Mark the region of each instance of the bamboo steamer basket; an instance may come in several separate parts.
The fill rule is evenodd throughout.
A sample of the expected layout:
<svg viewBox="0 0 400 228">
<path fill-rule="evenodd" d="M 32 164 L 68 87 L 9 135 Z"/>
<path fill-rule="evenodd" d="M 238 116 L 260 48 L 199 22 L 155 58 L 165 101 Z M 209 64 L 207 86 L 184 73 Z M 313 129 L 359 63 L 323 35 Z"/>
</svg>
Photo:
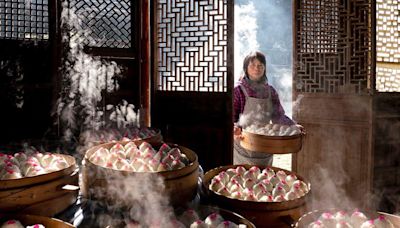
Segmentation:
<svg viewBox="0 0 400 228">
<path fill-rule="evenodd" d="M 205 193 L 211 202 L 222 208 L 233 210 L 251 221 L 257 227 L 287 227 L 288 219 L 293 219 L 294 221 L 301 217 L 307 210 L 307 202 L 310 200 L 311 190 L 308 191 L 304 196 L 293 200 L 281 202 L 261 202 L 247 201 L 229 198 L 218 194 L 208 188 L 213 177 L 217 175 L 222 171 L 224 171 L 230 168 L 235 168 L 239 166 L 242 166 L 248 169 L 254 165 L 242 165 L 231 165 L 219 167 L 208 171 L 204 176 L 202 188 Z M 303 181 L 307 184 L 309 189 L 311 188 L 311 184 L 302 177 L 293 172 L 275 167 L 270 167 L 276 172 L 281 170 L 289 175 L 292 174 L 296 175 L 298 179 Z M 261 169 L 266 168 L 266 166 L 257 166 Z"/>
<path fill-rule="evenodd" d="M 74 226 L 73 225 L 58 219 L 41 216 L 36 215 L 22 214 L 3 214 L 0 219 L 0 225 L 8 220 L 14 219 L 19 221 L 25 226 L 37 224 L 41 224 L 45 226 L 45 227 L 54 228 L 74 228 Z"/>
<path fill-rule="evenodd" d="M 242 224 L 246 225 L 247 228 L 255 228 L 255 225 L 243 216 L 229 210 L 217 208 L 209 207 L 204 207 L 206 208 L 201 208 L 197 210 L 201 212 L 199 213 L 205 215 L 210 214 L 213 212 L 217 212 L 226 220 L 228 220 L 233 222 L 236 224 Z"/>
<path fill-rule="evenodd" d="M 261 152 L 273 154 L 298 153 L 301 150 L 303 142 L 303 133 L 290 136 L 268 136 L 257 134 L 251 133 L 246 131 L 242 131 L 243 138 L 240 142 L 240 145 L 244 148 L 251 151 Z"/>
<path fill-rule="evenodd" d="M 338 211 L 337 209 L 329 209 L 325 210 L 314 210 L 306 213 L 299 218 L 293 225 L 294 227 L 299 228 L 307 228 L 309 224 L 315 221 L 319 218 L 322 213 L 327 212 L 334 213 Z M 390 221 L 394 226 L 395 227 L 400 227 L 400 216 L 395 215 L 382 212 L 379 212 L 367 210 L 359 210 L 362 212 L 369 218 L 372 219 L 379 217 L 379 215 L 384 215 L 386 219 Z M 353 211 L 355 210 L 350 210 Z"/>
<path fill-rule="evenodd" d="M 179 145 L 168 143 L 169 147 L 177 147 L 186 155 L 189 160 L 189 165 L 177 170 L 164 171 L 158 172 L 140 172 L 116 170 L 96 165 L 89 160 L 90 156 L 101 147 L 109 149 L 117 143 L 124 145 L 129 141 L 120 141 L 118 142 L 114 142 L 102 144 L 91 148 L 87 151 L 83 160 L 82 185 L 82 193 L 85 198 L 98 200 L 110 203 L 122 202 L 122 207 L 130 207 L 129 202 L 127 206 L 123 203 L 124 199 L 120 199 L 109 191 L 110 184 L 110 180 L 115 180 L 122 179 L 129 177 L 135 178 L 136 177 L 141 178 L 147 175 L 155 176 L 162 176 L 164 183 L 165 189 L 159 193 L 167 195 L 170 203 L 174 206 L 184 205 L 188 202 L 192 200 L 197 193 L 198 184 L 199 168 L 198 158 L 195 152 L 185 147 Z M 152 143 L 152 147 L 159 147 L 163 143 Z M 144 141 L 133 141 L 138 146 Z"/>
<path fill-rule="evenodd" d="M 79 173 L 75 160 L 72 156 L 66 155 L 62 155 L 70 165 L 70 166 L 64 169 L 51 173 L 11 180 L 0 180 L 0 211 L 5 213 L 12 212 L 26 213 L 47 216 L 52 216 L 64 210 L 76 201 L 79 191 L 78 185 Z"/>
<path fill-rule="evenodd" d="M 247 228 L 255 228 L 256 226 L 250 221 L 241 215 L 238 214 L 229 210 L 224 209 L 211 206 L 207 205 L 199 205 L 196 207 L 191 209 L 195 210 L 198 215 L 199 215 L 200 219 L 205 220 L 206 217 L 211 214 L 216 212 L 220 214 L 224 219 L 224 220 L 228 220 L 236 224 L 242 224 L 246 225 Z M 178 209 L 178 210 L 177 214 L 179 218 L 179 215 L 183 213 L 184 209 Z"/>
</svg>

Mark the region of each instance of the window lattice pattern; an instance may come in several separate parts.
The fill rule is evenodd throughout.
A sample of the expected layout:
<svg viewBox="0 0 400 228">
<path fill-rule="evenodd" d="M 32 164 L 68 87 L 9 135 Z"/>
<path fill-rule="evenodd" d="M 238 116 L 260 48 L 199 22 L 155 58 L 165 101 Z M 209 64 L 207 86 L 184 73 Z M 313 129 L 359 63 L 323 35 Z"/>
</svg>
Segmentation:
<svg viewBox="0 0 400 228">
<path fill-rule="evenodd" d="M 158 64 L 158 89 L 166 91 L 189 91 L 212 92 L 227 92 L 227 86 L 227 0 L 216 0 L 212 1 L 206 0 L 159 0 L 157 7 L 157 16 Z"/>
<path fill-rule="evenodd" d="M 366 1 L 360 0 L 339 1 L 323 0 L 302 0 L 298 2 L 295 15 L 297 20 L 296 59 L 295 80 L 297 92 L 322 93 L 364 93 L 367 91 L 371 73 L 370 65 L 371 63 L 371 0 Z M 325 19 L 320 23 L 316 22 L 322 18 Z M 327 19 L 332 18 L 331 22 Z M 330 44 L 326 44 L 329 40 Z"/>
<path fill-rule="evenodd" d="M 47 40 L 49 37 L 49 25 L 48 4 L 48 0 L 0 0 L 0 39 L 25 40 Z"/>
<path fill-rule="evenodd" d="M 327 0 L 317 1 L 301 0 L 302 7 L 302 11 L 303 15 L 301 19 L 301 28 L 300 26 L 301 33 L 306 35 L 299 37 L 302 39 L 300 40 L 302 48 L 301 51 L 308 53 L 325 53 L 336 52 L 337 49 L 338 39 L 337 31 L 339 27 L 339 14 L 338 7 L 339 5 L 338 0 Z"/>
<path fill-rule="evenodd" d="M 81 20 L 80 29 L 85 30 L 86 34 L 82 35 L 83 41 L 85 45 L 93 47 L 124 48 L 131 48 L 131 17 L 133 17 L 131 10 L 131 1 L 127 0 L 111 1 L 113 0 L 93 0 L 89 1 L 75 0 L 70 0 L 70 8 L 77 16 Z"/>
<path fill-rule="evenodd" d="M 400 16 L 399 18 L 400 10 L 400 0 L 377 0 L 376 7 L 376 17 L 377 43 L 376 41 L 377 61 L 379 62 L 393 62 L 400 63 Z"/>
<path fill-rule="evenodd" d="M 400 68 L 396 69 L 384 67 L 379 67 L 378 65 L 376 71 L 377 69 L 376 78 L 377 76 L 376 84 L 376 88 L 378 91 L 385 92 L 399 92 L 400 90 Z"/>
<path fill-rule="evenodd" d="M 377 62 L 376 73 L 376 90 L 382 92 L 400 92 L 400 0 L 376 0 L 376 58 Z"/>
</svg>

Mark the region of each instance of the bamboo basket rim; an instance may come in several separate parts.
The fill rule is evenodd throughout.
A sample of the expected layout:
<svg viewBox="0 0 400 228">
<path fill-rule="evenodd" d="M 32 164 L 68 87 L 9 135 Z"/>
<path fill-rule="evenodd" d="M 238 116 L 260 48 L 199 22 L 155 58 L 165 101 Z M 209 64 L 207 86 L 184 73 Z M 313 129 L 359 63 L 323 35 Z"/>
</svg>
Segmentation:
<svg viewBox="0 0 400 228">
<path fill-rule="evenodd" d="M 58 156 L 62 156 L 68 162 L 69 166 L 63 169 L 54 172 L 28 177 L 24 177 L 16 179 L 2 180 L 0 180 L 0 190 L 8 190 L 13 188 L 26 187 L 37 184 L 57 179 L 66 175 L 70 174 L 76 170 L 77 169 L 76 160 L 73 156 L 64 154 L 56 153 L 51 153 Z"/>
<path fill-rule="evenodd" d="M 39 215 L 25 214 L 17 214 L 1 213 L 0 221 L 0 225 L 1 224 L 6 221 L 12 219 L 18 220 L 25 226 L 36 224 L 41 224 L 47 227 L 51 227 L 62 228 L 72 228 L 76 227 L 69 223 L 56 218 L 52 218 L 44 216 Z M 27 223 L 34 223 L 32 224 L 25 224 Z"/>
<path fill-rule="evenodd" d="M 356 208 L 350 209 L 349 209 L 327 208 L 329 209 L 318 209 L 310 211 L 304 214 L 296 221 L 295 222 L 294 227 L 299 228 L 305 228 L 307 227 L 309 223 L 314 222 L 322 213 L 327 212 L 334 213 L 340 211 L 345 211 L 349 213 L 355 212 Z M 392 223 L 397 220 L 397 224 L 400 224 L 400 216 L 383 212 L 370 210 L 371 209 L 359 209 L 359 211 L 363 213 L 370 219 L 374 219 L 381 215 L 384 215 L 386 219 L 387 219 Z M 394 227 L 396 227 L 394 223 Z"/>
<path fill-rule="evenodd" d="M 184 167 L 174 170 L 170 170 L 155 172 L 145 172 L 129 171 L 113 169 L 108 167 L 100 166 L 93 163 L 89 158 L 94 152 L 100 148 L 105 148 L 109 149 L 114 145 L 118 143 L 124 145 L 130 142 L 134 142 L 137 146 L 146 141 L 140 140 L 136 141 L 119 141 L 106 143 L 95 146 L 87 150 L 84 157 L 85 165 L 89 165 L 95 167 L 100 170 L 106 172 L 110 173 L 119 174 L 123 176 L 135 175 L 148 174 L 158 174 L 166 178 L 176 178 L 178 173 L 180 177 L 192 173 L 196 168 L 197 170 L 199 165 L 198 161 L 198 157 L 196 153 L 190 149 L 186 147 L 177 144 L 171 143 L 165 143 L 170 146 L 177 147 L 188 157 L 190 163 Z M 159 142 L 157 143 L 149 143 L 153 146 L 155 144 L 160 147 L 164 142 Z"/>
<path fill-rule="evenodd" d="M 234 205 L 238 207 L 247 209 L 252 210 L 262 210 L 269 211 L 286 210 L 296 208 L 305 204 L 309 200 L 311 193 L 311 183 L 307 181 L 301 176 L 291 171 L 276 167 L 270 166 L 263 166 L 244 164 L 233 165 L 221 166 L 210 170 L 205 173 L 203 179 L 202 186 L 206 193 L 213 198 L 214 198 L 220 203 L 224 205 Z M 279 171 L 283 171 L 288 174 L 292 174 L 296 175 L 298 179 L 303 181 L 308 185 L 309 191 L 303 196 L 299 198 L 292 200 L 280 202 L 264 202 L 248 201 L 239 199 L 235 199 L 224 196 L 217 193 L 209 189 L 210 183 L 213 177 L 217 175 L 222 171 L 224 171 L 230 168 L 235 168 L 239 166 L 244 166 L 247 170 L 251 167 L 256 166 L 262 169 L 268 167 L 272 169 L 276 172 Z"/>
</svg>

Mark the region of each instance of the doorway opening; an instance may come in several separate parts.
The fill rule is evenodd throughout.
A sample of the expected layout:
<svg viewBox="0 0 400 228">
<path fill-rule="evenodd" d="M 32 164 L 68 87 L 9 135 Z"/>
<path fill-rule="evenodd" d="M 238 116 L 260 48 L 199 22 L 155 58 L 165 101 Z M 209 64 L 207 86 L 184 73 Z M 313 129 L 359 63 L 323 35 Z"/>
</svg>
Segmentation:
<svg viewBox="0 0 400 228">
<path fill-rule="evenodd" d="M 292 51 L 293 47 L 292 24 L 292 1 L 282 0 L 236 0 L 234 11 L 235 28 L 234 41 L 235 50 L 234 57 L 235 61 L 234 74 L 234 83 L 236 84 L 242 74 L 243 59 L 249 51 L 258 50 L 264 53 L 267 59 L 267 73 L 268 83 L 272 85 L 277 91 L 282 105 L 287 116 L 292 118 Z M 291 170 L 292 162 L 292 158 L 291 154 L 284 154 L 282 155 L 274 155 L 273 166 Z"/>
</svg>

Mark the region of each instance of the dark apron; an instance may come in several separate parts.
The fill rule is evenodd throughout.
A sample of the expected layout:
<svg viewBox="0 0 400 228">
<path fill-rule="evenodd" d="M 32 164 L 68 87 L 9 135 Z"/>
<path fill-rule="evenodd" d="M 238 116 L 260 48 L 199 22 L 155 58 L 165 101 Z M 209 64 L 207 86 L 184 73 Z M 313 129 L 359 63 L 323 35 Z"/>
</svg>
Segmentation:
<svg viewBox="0 0 400 228">
<path fill-rule="evenodd" d="M 245 116 L 245 121 L 240 121 L 243 128 L 250 125 L 255 123 L 264 125 L 270 122 L 273 109 L 271 95 L 270 89 L 268 99 L 264 99 L 249 97 L 246 90 L 243 86 L 239 86 L 245 95 L 246 100 L 243 113 L 240 115 Z M 264 165 L 271 166 L 272 164 L 273 154 L 267 154 L 263 152 L 249 151 L 240 146 L 240 141 L 234 139 L 234 150 L 233 163 L 236 164 Z"/>
</svg>

